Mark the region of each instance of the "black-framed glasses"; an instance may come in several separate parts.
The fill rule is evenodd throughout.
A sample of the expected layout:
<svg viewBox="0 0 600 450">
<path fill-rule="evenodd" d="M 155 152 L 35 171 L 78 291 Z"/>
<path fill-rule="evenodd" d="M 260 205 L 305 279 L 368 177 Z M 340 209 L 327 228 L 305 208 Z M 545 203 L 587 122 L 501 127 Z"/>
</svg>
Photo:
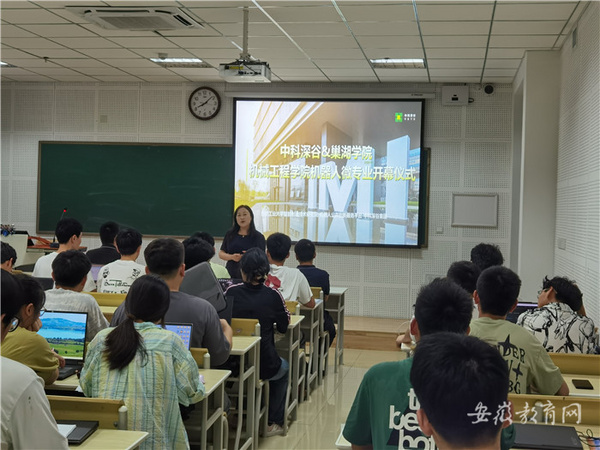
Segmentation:
<svg viewBox="0 0 600 450">
<path fill-rule="evenodd" d="M 39 313 L 39 317 L 42 317 L 45 313 L 47 310 L 44 308 L 42 308 Z"/>
<path fill-rule="evenodd" d="M 18 327 L 20 322 L 20 318 L 16 316 L 11 319 L 11 320 L 8 327 L 8 332 L 12 332 L 16 330 Z"/>
</svg>

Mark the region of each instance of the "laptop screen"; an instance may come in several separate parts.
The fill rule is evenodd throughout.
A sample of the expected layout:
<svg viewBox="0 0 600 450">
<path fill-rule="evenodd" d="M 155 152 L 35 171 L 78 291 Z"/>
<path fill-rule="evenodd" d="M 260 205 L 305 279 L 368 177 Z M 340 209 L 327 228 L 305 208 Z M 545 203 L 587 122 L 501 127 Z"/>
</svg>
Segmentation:
<svg viewBox="0 0 600 450">
<path fill-rule="evenodd" d="M 172 323 L 166 323 L 164 328 L 175 333 L 179 335 L 184 343 L 187 349 L 191 348 L 190 347 L 190 342 L 192 331 L 192 324 Z"/>
<path fill-rule="evenodd" d="M 513 311 L 507 314 L 506 320 L 511 322 L 516 323 L 518 318 L 520 314 L 529 310 L 534 309 L 538 307 L 537 303 L 518 302 L 517 305 Z"/>
<path fill-rule="evenodd" d="M 85 352 L 85 341 L 87 321 L 87 313 L 81 312 L 47 311 L 40 317 L 42 324 L 42 328 L 37 332 L 47 340 L 52 348 L 60 355 L 65 358 L 83 360 Z"/>
</svg>

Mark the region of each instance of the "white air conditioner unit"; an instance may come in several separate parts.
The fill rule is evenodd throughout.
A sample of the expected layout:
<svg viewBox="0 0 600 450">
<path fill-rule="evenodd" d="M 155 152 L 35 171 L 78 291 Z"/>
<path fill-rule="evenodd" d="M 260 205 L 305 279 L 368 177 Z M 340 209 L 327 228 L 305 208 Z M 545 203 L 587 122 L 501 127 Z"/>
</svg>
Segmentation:
<svg viewBox="0 0 600 450">
<path fill-rule="evenodd" d="M 238 60 L 228 64 L 219 64 L 219 75 L 226 81 L 232 83 L 271 83 L 271 71 L 267 62 L 255 61 L 248 61 Z"/>
<path fill-rule="evenodd" d="M 119 7 L 92 8 L 88 7 L 68 7 L 67 5 L 66 9 L 81 17 L 106 29 L 117 30 L 129 30 L 144 31 L 165 30 L 198 29 L 204 28 L 203 25 L 197 22 L 192 18 L 177 8 L 169 7 L 153 8 Z"/>
</svg>

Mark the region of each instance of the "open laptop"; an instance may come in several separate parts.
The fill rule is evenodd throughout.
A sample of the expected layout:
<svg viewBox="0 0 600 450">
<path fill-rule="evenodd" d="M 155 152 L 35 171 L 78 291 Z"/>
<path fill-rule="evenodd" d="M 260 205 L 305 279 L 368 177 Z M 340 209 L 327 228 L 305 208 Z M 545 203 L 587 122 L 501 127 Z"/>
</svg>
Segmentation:
<svg viewBox="0 0 600 450">
<path fill-rule="evenodd" d="M 58 379 L 62 380 L 74 374 L 82 368 L 86 351 L 85 339 L 87 328 L 87 312 L 61 311 L 47 311 L 40 318 L 42 323 L 42 327 L 37 333 L 45 338 L 56 353 L 65 358 L 65 367 L 59 369 L 59 374 Z"/>
<path fill-rule="evenodd" d="M 185 275 L 180 286 L 179 291 L 205 299 L 214 306 L 217 312 L 221 311 L 227 307 L 222 288 L 208 262 L 203 262 L 185 271 Z"/>
<path fill-rule="evenodd" d="M 517 305 L 513 311 L 507 314 L 506 319 L 507 320 L 513 323 L 516 323 L 519 315 L 526 311 L 534 309 L 538 307 L 537 303 L 522 302 L 518 301 Z"/>
<path fill-rule="evenodd" d="M 187 349 L 190 349 L 190 345 L 193 325 L 189 323 L 166 323 L 164 328 L 175 333 L 179 335 L 186 346 Z"/>
<path fill-rule="evenodd" d="M 577 450 L 584 449 L 575 428 L 571 426 L 545 425 L 539 424 L 527 424 L 515 423 L 515 442 L 512 448 L 540 449 L 557 450 Z"/>
</svg>

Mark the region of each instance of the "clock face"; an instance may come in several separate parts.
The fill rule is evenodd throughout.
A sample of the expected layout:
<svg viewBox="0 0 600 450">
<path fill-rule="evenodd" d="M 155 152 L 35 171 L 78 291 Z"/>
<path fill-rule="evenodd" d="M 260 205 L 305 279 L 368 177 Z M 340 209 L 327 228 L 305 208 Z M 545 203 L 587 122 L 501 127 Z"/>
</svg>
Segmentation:
<svg viewBox="0 0 600 450">
<path fill-rule="evenodd" d="M 201 87 L 191 93 L 188 104 L 191 113 L 197 118 L 201 120 L 207 120 L 211 119 L 217 115 L 221 106 L 221 100 L 219 95 L 214 89 L 207 87 Z"/>
</svg>

